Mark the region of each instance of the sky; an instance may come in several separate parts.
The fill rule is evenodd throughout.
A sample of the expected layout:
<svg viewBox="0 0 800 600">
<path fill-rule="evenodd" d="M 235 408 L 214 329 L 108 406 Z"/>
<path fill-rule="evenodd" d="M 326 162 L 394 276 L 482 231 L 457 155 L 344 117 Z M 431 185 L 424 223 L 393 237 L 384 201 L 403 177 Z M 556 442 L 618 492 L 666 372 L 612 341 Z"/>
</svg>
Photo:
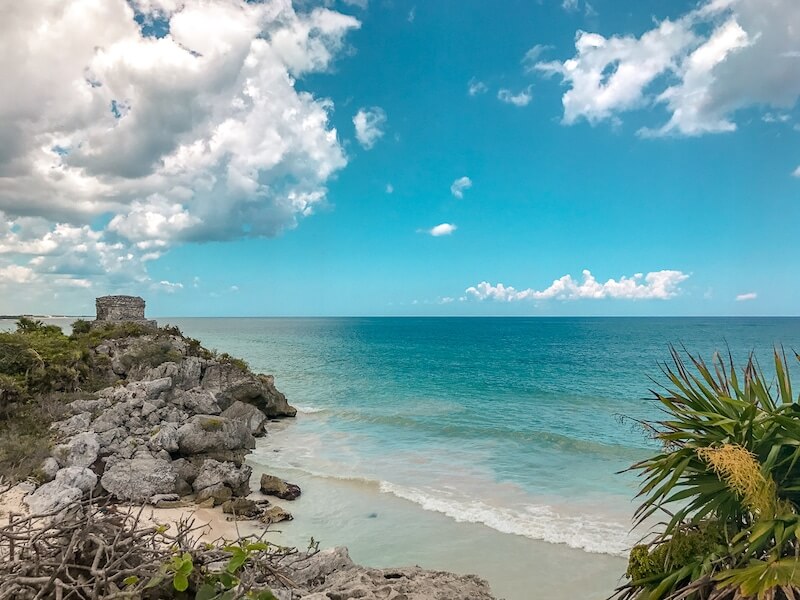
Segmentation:
<svg viewBox="0 0 800 600">
<path fill-rule="evenodd" d="M 0 313 L 90 314 L 99 294 L 142 294 L 152 316 L 540 315 L 800 315 L 800 109 L 800 4 L 794 0 L 591 0 L 443 0 L 432 2 L 389 0 L 43 0 L 0 5 L 0 246 Z"/>
</svg>

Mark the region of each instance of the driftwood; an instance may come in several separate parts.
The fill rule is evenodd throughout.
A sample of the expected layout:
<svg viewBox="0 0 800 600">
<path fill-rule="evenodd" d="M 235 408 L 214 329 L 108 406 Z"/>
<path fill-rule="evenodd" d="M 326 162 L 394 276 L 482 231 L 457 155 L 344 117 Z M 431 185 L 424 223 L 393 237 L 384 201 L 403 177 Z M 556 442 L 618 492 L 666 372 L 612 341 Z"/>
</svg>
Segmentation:
<svg viewBox="0 0 800 600">
<path fill-rule="evenodd" d="M 127 508 L 88 499 L 71 506 L 67 513 L 39 516 L 10 515 L 8 524 L 0 527 L 0 600 L 54 598 L 58 600 L 183 598 L 192 597 L 175 592 L 169 566 L 174 557 L 191 556 L 193 567 L 189 577 L 189 592 L 216 581 L 213 574 L 224 570 L 232 554 L 227 544 L 242 546 L 256 542 L 257 550 L 249 550 L 247 560 L 235 573 L 235 581 L 225 598 L 243 598 L 250 592 L 268 589 L 287 589 L 289 597 L 294 596 L 289 566 L 295 567 L 310 555 L 263 542 L 264 535 L 225 542 L 205 543 L 198 540 L 201 527 L 195 527 L 193 518 L 185 517 L 170 527 L 152 525 L 142 518 L 144 508 Z"/>
</svg>

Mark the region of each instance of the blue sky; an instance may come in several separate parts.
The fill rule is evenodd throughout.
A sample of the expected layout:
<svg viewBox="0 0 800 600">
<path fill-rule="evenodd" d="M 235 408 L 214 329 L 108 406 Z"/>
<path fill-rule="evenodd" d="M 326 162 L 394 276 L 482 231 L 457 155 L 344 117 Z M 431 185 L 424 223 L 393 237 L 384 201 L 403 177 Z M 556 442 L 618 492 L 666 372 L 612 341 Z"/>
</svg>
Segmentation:
<svg viewBox="0 0 800 600">
<path fill-rule="evenodd" d="M 789 1 L 769 0 L 770 10 L 758 10 L 754 0 L 662 3 L 624 0 L 512 2 L 450 1 L 420 3 L 376 0 L 288 8 L 294 27 L 283 30 L 260 14 L 229 29 L 219 14 L 180 15 L 151 0 L 121 7 L 119 31 L 104 42 L 134 44 L 143 57 L 138 79 L 113 63 L 114 54 L 77 56 L 72 66 L 88 63 L 97 89 L 125 108 L 85 124 L 83 100 L 75 100 L 75 127 L 67 134 L 47 122 L 30 131 L 31 140 L 65 140 L 52 160 L 76 186 L 51 188 L 15 172 L 0 185 L 0 210 L 6 217 L 5 252 L 0 244 L 0 287 L 7 280 L 0 311 L 87 312 L 96 294 L 131 291 L 146 296 L 152 315 L 798 315 L 800 262 L 793 244 L 800 220 L 800 120 L 800 45 L 786 31 L 800 22 L 800 10 Z M 181 29 L 184 16 L 196 32 L 208 27 L 229 45 L 193 51 L 208 61 L 203 82 L 181 77 L 184 57 L 165 45 L 174 38 L 184 50 L 194 40 Z M 217 50 L 228 59 L 240 40 L 259 37 L 259 28 L 272 36 L 255 76 L 242 48 L 242 63 L 232 67 L 211 62 Z M 248 92 L 260 76 L 263 85 L 250 113 L 218 113 Z M 230 128 L 225 159 L 211 168 L 191 148 L 212 148 Z M 133 16 L 160 29 L 161 43 L 127 24 Z M 31 76 L 0 62 L 1 70 L 35 91 Z M 191 104 L 203 94 L 219 95 L 212 108 Z M 266 67 L 295 79 L 273 85 Z M 43 186 L 39 194 L 19 192 L 30 180 Z M 241 83 L 226 89 L 223 76 L 232 73 Z M 174 177 L 177 164 L 185 169 L 188 184 Z M 234 10 L 236 2 L 219 0 L 220 10 Z M 175 64 L 167 83 L 159 70 Z M 4 109 L 22 122 L 19 106 Z M 293 38 L 308 25 L 313 34 Z"/>
</svg>

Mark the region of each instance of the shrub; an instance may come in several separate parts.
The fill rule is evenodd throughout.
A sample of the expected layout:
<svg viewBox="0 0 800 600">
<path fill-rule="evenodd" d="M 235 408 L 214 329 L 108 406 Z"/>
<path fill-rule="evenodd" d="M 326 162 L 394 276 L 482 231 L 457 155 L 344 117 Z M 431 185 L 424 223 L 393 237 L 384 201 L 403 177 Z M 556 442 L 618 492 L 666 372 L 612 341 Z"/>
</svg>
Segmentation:
<svg viewBox="0 0 800 600">
<path fill-rule="evenodd" d="M 91 330 L 91 323 L 88 321 L 82 319 L 78 319 L 72 323 L 72 332 L 73 336 L 75 336 L 89 333 Z"/>
<path fill-rule="evenodd" d="M 667 415 L 665 420 L 644 424 L 663 444 L 662 452 L 630 467 L 644 477 L 639 495 L 645 499 L 636 514 L 638 525 L 662 510 L 669 518 L 651 542 L 631 550 L 627 575 L 629 581 L 615 591 L 618 599 L 655 600 L 678 598 L 703 600 L 800 598 L 800 406 L 793 396 L 786 355 L 774 352 L 775 377 L 771 384 L 752 357 L 739 376 L 730 356 L 726 363 L 715 355 L 711 366 L 689 354 L 692 370 L 673 348 L 671 365 L 663 367 L 669 383 L 654 395 Z"/>
</svg>

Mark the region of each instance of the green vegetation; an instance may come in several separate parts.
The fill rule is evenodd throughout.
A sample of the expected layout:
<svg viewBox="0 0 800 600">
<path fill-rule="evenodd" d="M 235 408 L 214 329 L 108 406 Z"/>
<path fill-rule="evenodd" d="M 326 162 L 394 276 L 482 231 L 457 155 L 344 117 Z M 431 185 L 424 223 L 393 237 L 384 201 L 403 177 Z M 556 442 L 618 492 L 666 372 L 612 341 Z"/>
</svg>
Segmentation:
<svg viewBox="0 0 800 600">
<path fill-rule="evenodd" d="M 635 514 L 639 525 L 663 511 L 668 519 L 649 543 L 637 546 L 631 551 L 627 573 L 628 582 L 615 592 L 618 600 L 768 600 L 800 600 L 800 399 L 793 396 L 786 354 L 774 352 L 774 379 L 766 376 L 752 357 L 739 376 L 731 359 L 724 361 L 716 355 L 710 365 L 690 355 L 691 369 L 673 348 L 672 363 L 663 370 L 670 383 L 655 395 L 666 415 L 663 421 L 642 424 L 664 445 L 661 453 L 630 467 L 643 477 L 640 494 L 644 501 Z"/>
<path fill-rule="evenodd" d="M 34 475 L 51 447 L 50 423 L 63 417 L 63 406 L 79 397 L 91 397 L 91 393 L 114 382 L 117 377 L 111 370 L 109 356 L 92 351 L 106 340 L 155 335 L 153 342 L 141 345 L 121 362 L 129 366 L 141 364 L 155 366 L 169 360 L 180 360 L 180 354 L 171 347 L 165 338 L 168 334 L 162 330 L 154 331 L 129 322 L 92 329 L 86 321 L 76 321 L 71 336 L 65 335 L 60 328 L 27 318 L 20 318 L 15 332 L 0 332 L 0 477 L 15 481 Z"/>
</svg>

